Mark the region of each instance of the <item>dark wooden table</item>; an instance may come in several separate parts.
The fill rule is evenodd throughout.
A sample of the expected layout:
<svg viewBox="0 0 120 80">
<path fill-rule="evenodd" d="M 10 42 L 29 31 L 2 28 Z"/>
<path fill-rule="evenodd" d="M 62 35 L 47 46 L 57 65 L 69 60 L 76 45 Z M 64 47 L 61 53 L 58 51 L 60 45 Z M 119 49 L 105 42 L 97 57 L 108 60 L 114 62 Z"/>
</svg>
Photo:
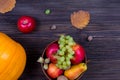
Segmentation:
<svg viewBox="0 0 120 80">
<path fill-rule="evenodd" d="M 75 40 L 79 43 L 85 47 L 86 53 L 89 61 L 88 65 L 88 69 L 86 73 L 83 76 L 81 80 L 120 80 L 120 0 L 58 0 L 17 0 L 16 6 L 12 11 L 5 14 L 0 14 L 0 31 L 5 33 L 7 34 L 15 40 L 22 44 L 26 50 L 27 56 L 27 63 L 24 72 L 19 79 L 20 80 L 47 80 L 41 69 L 41 68 L 40 64 L 36 62 L 37 60 L 41 55 L 43 51 L 47 44 L 54 40 L 58 39 L 60 34 L 68 34 L 74 37 Z M 79 11 L 77 10 L 85 10 L 89 11 L 91 15 L 91 19 L 90 22 L 86 28 L 82 30 L 77 29 L 72 26 L 70 22 L 70 14 L 75 11 Z M 37 22 L 37 26 L 35 30 L 31 33 L 27 34 L 24 34 L 19 31 L 18 31 L 16 23 L 17 23 L 18 18 L 23 15 L 26 15 L 31 16 L 35 18 Z M 49 15 L 45 15 L 44 12 L 47 8 L 51 10 L 51 14 Z M 91 42 L 87 41 L 87 37 L 90 35 L 93 36 L 93 40 Z M 58 27 L 54 30 L 50 29 L 52 25 L 56 25 Z"/>
</svg>

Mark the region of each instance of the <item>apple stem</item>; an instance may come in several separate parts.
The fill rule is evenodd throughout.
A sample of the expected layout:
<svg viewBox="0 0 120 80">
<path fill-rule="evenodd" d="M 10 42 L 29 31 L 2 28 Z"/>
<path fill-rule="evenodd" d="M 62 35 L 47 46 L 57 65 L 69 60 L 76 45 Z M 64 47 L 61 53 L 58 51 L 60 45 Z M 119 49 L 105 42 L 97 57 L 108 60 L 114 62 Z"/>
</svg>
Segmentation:
<svg viewBox="0 0 120 80">
<path fill-rule="evenodd" d="M 23 24 L 27 24 L 28 22 L 28 20 L 24 20 L 23 23 Z"/>
</svg>

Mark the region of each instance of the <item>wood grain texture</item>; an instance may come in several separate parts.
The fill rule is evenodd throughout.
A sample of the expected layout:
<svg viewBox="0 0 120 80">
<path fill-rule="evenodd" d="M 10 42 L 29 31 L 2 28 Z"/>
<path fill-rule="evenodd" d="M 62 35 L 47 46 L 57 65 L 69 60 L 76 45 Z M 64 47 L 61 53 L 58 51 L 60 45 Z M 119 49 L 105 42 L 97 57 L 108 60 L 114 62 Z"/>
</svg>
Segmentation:
<svg viewBox="0 0 120 80">
<path fill-rule="evenodd" d="M 87 56 L 90 61 L 88 64 L 88 69 L 86 73 L 83 76 L 81 80 L 120 80 L 120 28 L 120 0 L 62 0 L 64 1 L 58 0 L 60 1 L 52 0 L 17 0 L 16 6 L 12 11 L 5 14 L 0 14 L 0 31 L 3 32 L 7 34 L 15 40 L 22 44 L 26 50 L 27 56 L 27 64 L 24 72 L 19 79 L 20 80 L 47 80 L 41 69 L 40 64 L 36 62 L 37 60 L 41 55 L 43 51 L 47 44 L 54 40 L 58 39 L 59 35 L 62 34 L 68 34 L 74 37 L 75 40 L 82 45 L 83 45 L 86 50 Z M 89 11 L 91 15 L 91 19 L 89 24 L 85 29 L 81 30 L 79 30 L 73 27 L 70 22 L 70 15 L 73 11 L 77 11 L 79 10 L 85 10 Z M 17 23 L 18 18 L 23 15 L 27 15 L 31 16 L 35 18 L 37 22 L 37 26 L 35 30 L 31 33 L 27 34 L 24 34 L 18 31 L 16 23 Z M 45 9 L 49 9 L 52 11 L 50 15 L 45 15 L 44 13 Z M 89 35 L 93 36 L 93 40 L 90 42 L 87 41 L 87 38 Z M 58 29 L 54 30 L 49 29 L 52 25 L 56 25 Z"/>
</svg>

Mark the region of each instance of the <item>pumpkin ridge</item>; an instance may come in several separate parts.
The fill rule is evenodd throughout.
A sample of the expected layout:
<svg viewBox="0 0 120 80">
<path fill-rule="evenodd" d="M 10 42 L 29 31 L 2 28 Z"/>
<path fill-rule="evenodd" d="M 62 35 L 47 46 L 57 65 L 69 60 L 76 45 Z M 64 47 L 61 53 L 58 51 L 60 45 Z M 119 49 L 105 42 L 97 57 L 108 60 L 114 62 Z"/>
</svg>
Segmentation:
<svg viewBox="0 0 120 80">
<path fill-rule="evenodd" d="M 5 44 L 5 43 L 4 44 L 2 43 L 2 45 L 0 44 L 0 57 L 2 53 L 3 53 L 6 48 L 3 47 L 6 47 L 6 45 L 8 45 L 9 44 L 9 42 Z M 1 42 L 0 42 L 1 43 Z M 3 49 L 4 48 L 4 49 Z"/>
<path fill-rule="evenodd" d="M 21 64 L 24 64 L 24 68 L 23 65 L 20 65 L 18 70 L 17 70 L 17 73 L 19 73 L 21 70 L 23 71 L 19 74 L 15 74 L 14 77 L 12 78 L 12 80 L 16 80 L 16 78 L 15 77 L 19 77 L 20 75 L 22 75 L 23 72 L 24 71 L 25 65 L 26 64 L 26 54 L 25 54 L 25 51 L 23 47 L 22 48 L 20 44 L 18 44 L 20 47 L 22 51 L 21 52 L 23 51 L 24 54 L 23 54 L 18 58 L 22 60 L 20 62 Z M 25 58 L 23 59 L 23 56 L 25 56 Z M 20 50 L 20 49 L 19 49 Z M 25 59 L 25 60 L 24 60 Z M 18 63 L 19 63 L 19 62 Z"/>
<path fill-rule="evenodd" d="M 14 46 L 12 46 L 10 45 L 11 43 L 8 43 L 8 46 L 7 46 L 8 48 L 5 48 L 2 52 L 0 52 L 1 54 L 0 54 L 0 57 L 3 55 L 5 50 L 9 50 L 9 48 L 13 47 L 14 51 L 13 51 L 13 54 L 8 57 L 11 57 L 11 60 L 14 55 L 14 54 L 16 51 L 15 51 L 17 47 L 14 47 L 14 46 L 17 46 L 14 44 Z M 7 65 L 9 65 L 10 61 L 9 62 L 7 61 L 7 63 L 4 63 L 2 62 L 3 60 L 1 61 L 1 58 L 0 58 L 0 63 L 3 63 L 4 65 L 6 64 L 6 66 L 5 66 L 3 68 L 2 67 L 0 67 L 0 74 L 3 73 L 3 71 L 6 69 L 6 67 L 8 67 Z M 7 53 L 8 55 L 9 53 Z M 10 59 L 10 58 L 7 58 Z M 0 50 L 1 51 L 1 50 Z"/>
<path fill-rule="evenodd" d="M 8 44 L 11 42 L 14 42 L 13 45 L 14 43 L 15 45 L 15 41 L 11 40 L 13 39 L 11 38 L 5 34 L 1 32 L 0 33 L 0 43 L 2 43 L 3 44 L 2 48 L 1 48 L 1 44 L 0 47 L 0 51 L 4 49 L 2 49 L 3 48 L 4 44 L 6 46 Z M 3 50 L 3 52 L 4 52 L 4 51 Z M 1 55 L 1 52 L 0 53 Z M 5 44 L 6 43 L 6 45 Z"/>
<path fill-rule="evenodd" d="M 24 67 L 23 67 L 23 65 L 21 65 L 22 63 L 25 64 L 25 61 L 22 59 L 22 57 L 21 57 L 22 61 L 20 61 L 21 62 L 21 64 L 20 64 L 21 66 L 19 67 L 19 69 L 17 70 L 17 73 L 19 73 L 22 70 L 22 72 L 20 74 L 14 74 L 11 80 L 17 80 L 21 74 L 22 75 L 22 72 L 24 71 L 24 67 L 26 66 L 24 65 Z M 17 64 L 16 65 L 17 65 Z M 19 65 L 19 64 L 18 65 Z"/>
<path fill-rule="evenodd" d="M 19 59 L 18 55 L 19 56 L 20 55 L 15 54 L 9 64 L 9 67 L 8 65 L 4 72 L 0 75 L 0 78 L 4 78 L 1 80 L 8 80 L 6 79 L 9 75 L 10 77 L 10 73 L 13 72 L 11 70 L 13 69 L 10 69 L 14 66 L 11 66 L 16 64 L 15 60 L 17 59 L 15 58 Z M 16 45 L 18 47 L 16 49 L 19 47 Z M 16 50 L 15 51 L 16 53 Z M 14 63 L 14 64 L 13 65 L 13 63 Z M 7 76 L 7 77 L 6 78 L 6 76 Z"/>
</svg>

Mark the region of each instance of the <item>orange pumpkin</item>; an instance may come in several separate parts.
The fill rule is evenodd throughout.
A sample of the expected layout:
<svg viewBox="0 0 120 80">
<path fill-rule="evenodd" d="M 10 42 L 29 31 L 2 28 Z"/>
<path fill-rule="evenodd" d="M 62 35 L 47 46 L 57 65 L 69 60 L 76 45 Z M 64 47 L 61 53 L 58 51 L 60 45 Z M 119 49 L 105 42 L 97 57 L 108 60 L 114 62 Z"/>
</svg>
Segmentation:
<svg viewBox="0 0 120 80">
<path fill-rule="evenodd" d="M 1 32 L 0 33 L 0 80 L 16 80 L 20 77 L 24 70 L 26 63 L 26 54 L 24 49 L 20 44 L 16 42 L 5 34 Z"/>
</svg>

